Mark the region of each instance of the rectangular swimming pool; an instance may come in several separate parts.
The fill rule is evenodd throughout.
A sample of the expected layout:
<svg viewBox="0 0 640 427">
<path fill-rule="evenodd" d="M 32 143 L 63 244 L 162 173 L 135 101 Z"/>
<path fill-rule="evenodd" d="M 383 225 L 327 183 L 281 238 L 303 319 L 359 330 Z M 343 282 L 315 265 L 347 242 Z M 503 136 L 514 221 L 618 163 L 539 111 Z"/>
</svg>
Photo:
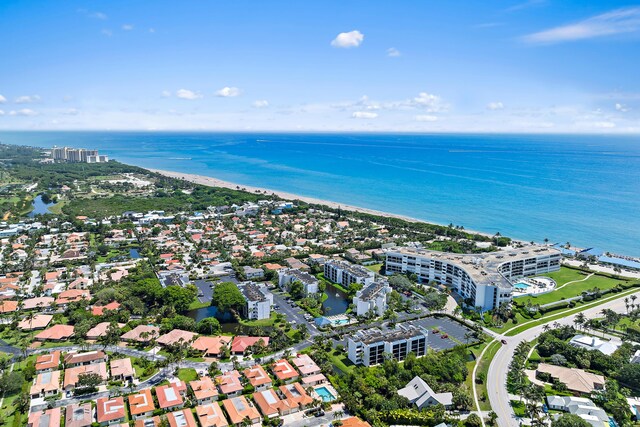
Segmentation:
<svg viewBox="0 0 640 427">
<path fill-rule="evenodd" d="M 321 398 L 323 402 L 330 402 L 335 400 L 336 398 L 326 387 L 322 386 L 315 389 L 315 390 Z"/>
</svg>

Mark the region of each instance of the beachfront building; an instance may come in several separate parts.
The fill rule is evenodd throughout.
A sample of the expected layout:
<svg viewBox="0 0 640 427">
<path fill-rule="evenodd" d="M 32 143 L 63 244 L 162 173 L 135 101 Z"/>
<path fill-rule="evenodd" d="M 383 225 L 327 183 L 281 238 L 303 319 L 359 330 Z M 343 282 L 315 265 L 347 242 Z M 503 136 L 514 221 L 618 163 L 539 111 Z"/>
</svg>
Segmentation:
<svg viewBox="0 0 640 427">
<path fill-rule="evenodd" d="M 425 356 L 427 349 L 427 331 L 414 325 L 401 324 L 392 329 L 387 328 L 383 329 L 377 328 L 360 330 L 349 337 L 347 342 L 349 359 L 356 365 L 372 366 L 382 363 L 385 359 L 385 355 L 389 355 L 398 361 L 404 360 L 409 353 L 413 353 L 418 357 Z"/>
<path fill-rule="evenodd" d="M 278 270 L 278 283 L 281 289 L 289 290 L 292 283 L 297 282 L 295 281 L 302 283 L 305 295 L 308 296 L 312 294 L 318 293 L 318 279 L 310 274 L 294 268 L 290 268 L 286 269 Z"/>
<path fill-rule="evenodd" d="M 324 274 L 325 278 L 346 288 L 353 283 L 357 283 L 366 286 L 373 282 L 375 277 L 375 273 L 359 265 L 348 263 L 350 262 L 335 260 L 330 260 L 324 263 Z"/>
<path fill-rule="evenodd" d="M 51 156 L 54 161 L 63 162 L 101 163 L 108 162 L 108 156 L 99 154 L 97 150 L 86 149 L 82 148 L 60 147 L 54 147 L 51 151 Z"/>
<path fill-rule="evenodd" d="M 358 291 L 353 298 L 353 303 L 356 309 L 356 314 L 359 316 L 365 316 L 372 313 L 376 316 L 382 316 L 387 309 L 387 295 L 391 293 L 392 289 L 387 280 L 383 279 L 372 283 L 366 287 Z"/>
<path fill-rule="evenodd" d="M 555 248 L 537 245 L 517 249 L 475 254 L 463 254 L 447 253 L 410 247 L 395 247 L 386 249 L 386 261 L 385 268 L 386 274 L 405 273 L 417 274 L 419 282 L 436 282 L 451 287 L 463 297 L 468 304 L 483 310 L 493 309 L 511 301 L 514 279 L 560 270 L 561 252 Z"/>
<path fill-rule="evenodd" d="M 252 320 L 261 320 L 270 318 L 271 307 L 273 304 L 273 295 L 264 288 L 253 282 L 246 282 L 238 286 L 240 290 L 245 298 L 246 303 L 243 309 L 243 316 Z"/>
</svg>

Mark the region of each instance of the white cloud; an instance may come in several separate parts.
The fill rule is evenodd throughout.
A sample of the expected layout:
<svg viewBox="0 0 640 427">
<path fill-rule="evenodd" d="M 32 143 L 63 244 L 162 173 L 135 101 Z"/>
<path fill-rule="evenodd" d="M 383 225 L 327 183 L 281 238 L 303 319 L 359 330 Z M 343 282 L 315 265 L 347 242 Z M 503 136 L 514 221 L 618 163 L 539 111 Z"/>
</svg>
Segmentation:
<svg viewBox="0 0 640 427">
<path fill-rule="evenodd" d="M 491 102 L 487 104 L 486 108 L 493 111 L 497 110 L 501 110 L 504 109 L 504 105 L 503 103 L 498 101 L 499 102 Z"/>
<path fill-rule="evenodd" d="M 171 97 L 171 92 L 167 90 L 163 90 L 161 93 L 161 96 L 165 98 Z"/>
<path fill-rule="evenodd" d="M 221 97 L 236 97 L 240 95 L 240 90 L 236 87 L 224 87 L 216 92 L 216 96 Z"/>
<path fill-rule="evenodd" d="M 110 37 L 114 34 L 113 33 L 111 30 L 107 29 L 103 29 L 102 31 L 101 29 L 101 33 L 106 36 L 109 37 Z"/>
<path fill-rule="evenodd" d="M 199 99 L 203 97 L 200 93 L 194 92 L 190 90 L 184 89 L 180 89 L 176 91 L 176 96 L 181 99 L 192 100 Z"/>
<path fill-rule="evenodd" d="M 266 108 L 269 106 L 269 102 L 266 100 L 257 100 L 252 103 L 253 107 L 258 108 Z"/>
<path fill-rule="evenodd" d="M 614 10 L 571 24 L 561 26 L 528 35 L 522 38 L 524 41 L 536 44 L 548 44 L 588 39 L 613 35 L 638 32 L 640 29 L 640 7 L 628 7 Z"/>
<path fill-rule="evenodd" d="M 14 116 L 34 116 L 38 114 L 34 111 L 30 109 L 21 109 L 19 110 L 14 110 L 10 111 L 9 115 Z"/>
<path fill-rule="evenodd" d="M 19 97 L 15 99 L 15 103 L 20 104 L 28 103 L 32 103 L 40 101 L 40 96 L 36 95 L 32 95 L 30 96 L 26 95 L 24 96 L 19 96 Z"/>
<path fill-rule="evenodd" d="M 108 18 L 108 17 L 105 13 L 99 12 L 94 12 L 89 14 L 90 17 L 95 18 L 101 20 L 107 20 Z"/>
<path fill-rule="evenodd" d="M 4 96 L 0 95 L 0 103 L 5 103 L 7 100 Z"/>
<path fill-rule="evenodd" d="M 352 113 L 352 118 L 361 119 L 374 119 L 378 117 L 378 114 L 374 112 L 364 111 L 357 111 Z"/>
<path fill-rule="evenodd" d="M 154 33 L 156 32 L 155 28 L 149 28 L 148 31 L 150 33 Z"/>
<path fill-rule="evenodd" d="M 527 0 L 527 1 L 513 5 L 505 10 L 507 12 L 513 12 L 525 9 L 532 8 L 530 7 L 541 5 L 546 3 L 546 0 Z"/>
<path fill-rule="evenodd" d="M 343 48 L 348 48 L 357 47 L 364 41 L 364 36 L 361 32 L 357 30 L 352 30 L 354 31 L 340 33 L 331 43 L 332 47 Z"/>
<path fill-rule="evenodd" d="M 392 57 L 397 57 L 401 56 L 401 52 L 397 49 L 392 47 L 392 48 L 387 49 L 387 56 Z"/>
<path fill-rule="evenodd" d="M 415 120 L 421 122 L 434 122 L 438 121 L 438 117 L 433 115 L 417 115 L 416 117 L 415 115 Z"/>
<path fill-rule="evenodd" d="M 616 103 L 615 105 L 615 109 L 618 111 L 623 112 L 628 112 L 629 110 L 630 109 L 626 106 L 620 103 Z"/>
<path fill-rule="evenodd" d="M 134 26 L 131 24 L 126 24 L 122 25 L 122 30 L 126 31 L 130 31 L 134 29 Z"/>
<path fill-rule="evenodd" d="M 408 104 L 417 107 L 425 109 L 428 112 L 438 112 L 446 110 L 447 106 L 443 103 L 441 97 L 425 92 L 421 92 L 418 96 L 409 101 Z"/>
<path fill-rule="evenodd" d="M 0 110 L 0 116 L 4 116 L 5 114 L 6 113 L 2 110 Z"/>
<path fill-rule="evenodd" d="M 594 122 L 593 125 L 594 127 L 599 128 L 609 129 L 610 128 L 615 128 L 616 126 L 616 124 L 612 122 L 608 121 L 602 121 L 598 122 Z"/>
<path fill-rule="evenodd" d="M 78 115 L 80 111 L 74 108 L 71 108 L 63 111 L 62 110 L 62 114 L 67 115 Z"/>
</svg>

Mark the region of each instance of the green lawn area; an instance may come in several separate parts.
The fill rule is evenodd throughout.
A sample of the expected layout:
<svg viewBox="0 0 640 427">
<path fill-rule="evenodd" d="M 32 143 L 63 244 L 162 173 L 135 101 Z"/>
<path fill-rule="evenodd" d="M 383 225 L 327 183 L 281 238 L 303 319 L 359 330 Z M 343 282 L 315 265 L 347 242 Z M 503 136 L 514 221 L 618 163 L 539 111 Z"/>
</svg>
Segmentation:
<svg viewBox="0 0 640 427">
<path fill-rule="evenodd" d="M 269 327 L 273 326 L 276 320 L 277 314 L 274 310 L 271 314 L 271 315 L 269 319 L 256 320 L 250 320 L 242 319 L 241 318 L 240 323 L 247 326 L 260 327 Z"/>
<path fill-rule="evenodd" d="M 383 265 L 382 263 L 378 263 L 380 264 L 376 264 L 365 266 L 368 269 L 376 273 L 379 273 L 380 270 Z"/>
<path fill-rule="evenodd" d="M 563 266 L 559 271 L 545 274 L 543 276 L 549 277 L 555 280 L 559 287 L 568 282 L 573 281 L 584 279 L 589 273 L 583 271 L 565 267 Z"/>
<path fill-rule="evenodd" d="M 601 290 L 605 290 L 613 288 L 619 284 L 627 282 L 627 280 L 621 279 L 614 279 L 604 276 L 595 275 L 584 281 L 569 284 L 551 292 L 537 296 L 527 296 L 513 299 L 522 304 L 538 304 L 542 305 L 581 295 L 585 291 L 597 287 Z M 585 276 L 579 276 L 577 280 L 584 279 Z M 563 276 L 567 278 L 571 275 L 567 273 Z M 557 273 L 564 273 L 562 270 Z"/>
<path fill-rule="evenodd" d="M 61 215 L 62 213 L 62 209 L 67 202 L 68 201 L 62 200 L 59 201 L 54 205 L 50 207 L 49 206 L 49 210 L 52 214 Z"/>
<path fill-rule="evenodd" d="M 345 374 L 349 373 L 356 367 L 348 358 L 347 354 L 345 352 L 341 352 L 334 350 L 329 354 L 329 358 L 333 365 Z"/>
<path fill-rule="evenodd" d="M 210 302 L 204 301 L 206 302 L 201 302 L 197 299 L 196 299 L 189 305 L 188 310 L 194 310 L 202 308 L 207 307 L 210 305 Z"/>
<path fill-rule="evenodd" d="M 515 400 L 511 400 L 510 402 L 516 416 L 519 417 L 525 417 L 526 413 L 525 410 L 525 406 L 524 402 L 517 401 Z"/>
<path fill-rule="evenodd" d="M 178 370 L 178 377 L 181 381 L 188 382 L 192 381 L 197 379 L 197 373 L 195 369 L 191 368 L 184 368 Z"/>
<path fill-rule="evenodd" d="M 477 371 L 477 377 L 480 377 L 484 373 L 485 381 L 483 384 L 475 384 L 477 391 L 481 410 L 491 410 L 489 399 L 483 400 L 483 396 L 485 396 L 487 392 L 486 390 L 486 379 L 490 364 L 493 358 L 502 345 L 499 341 L 493 341 L 489 346 L 484 355 L 481 359 L 476 361 L 476 363 L 479 363 Z"/>
</svg>

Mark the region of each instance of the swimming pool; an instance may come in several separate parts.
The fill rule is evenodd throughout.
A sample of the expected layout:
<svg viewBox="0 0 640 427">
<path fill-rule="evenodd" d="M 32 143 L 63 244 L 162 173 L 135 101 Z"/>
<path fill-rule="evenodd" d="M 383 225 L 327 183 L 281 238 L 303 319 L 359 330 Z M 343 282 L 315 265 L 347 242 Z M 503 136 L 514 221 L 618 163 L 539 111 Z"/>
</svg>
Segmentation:
<svg viewBox="0 0 640 427">
<path fill-rule="evenodd" d="M 513 287 L 517 289 L 521 289 L 524 290 L 528 289 L 530 285 L 526 283 L 522 282 L 520 282 L 513 285 Z"/>
<path fill-rule="evenodd" d="M 323 402 L 330 402 L 336 399 L 336 398 L 326 387 L 322 386 L 315 389 L 315 390 L 321 398 Z"/>
</svg>

